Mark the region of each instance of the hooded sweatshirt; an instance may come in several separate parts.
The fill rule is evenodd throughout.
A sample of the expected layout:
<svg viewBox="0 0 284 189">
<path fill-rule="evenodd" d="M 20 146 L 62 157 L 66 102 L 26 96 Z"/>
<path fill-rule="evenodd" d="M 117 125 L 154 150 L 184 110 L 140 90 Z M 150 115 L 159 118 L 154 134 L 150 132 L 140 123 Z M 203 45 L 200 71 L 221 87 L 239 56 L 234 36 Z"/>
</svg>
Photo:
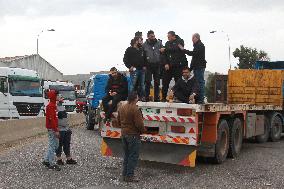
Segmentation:
<svg viewBox="0 0 284 189">
<path fill-rule="evenodd" d="M 56 104 L 56 99 L 57 95 L 55 90 L 50 90 L 47 95 L 48 95 L 49 101 L 48 105 L 46 107 L 46 128 L 49 130 L 53 130 L 54 132 L 58 132 L 58 119 L 56 113 L 57 109 Z"/>
</svg>

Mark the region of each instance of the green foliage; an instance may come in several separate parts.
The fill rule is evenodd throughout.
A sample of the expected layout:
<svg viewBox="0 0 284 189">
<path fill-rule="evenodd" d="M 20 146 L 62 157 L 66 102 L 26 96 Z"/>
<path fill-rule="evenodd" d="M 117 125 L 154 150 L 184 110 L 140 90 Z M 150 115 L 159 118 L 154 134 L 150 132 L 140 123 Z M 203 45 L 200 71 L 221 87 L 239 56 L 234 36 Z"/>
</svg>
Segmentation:
<svg viewBox="0 0 284 189">
<path fill-rule="evenodd" d="M 239 59 L 239 63 L 237 65 L 236 69 L 252 69 L 256 61 L 263 59 L 270 60 L 267 53 L 265 51 L 261 50 L 259 51 L 255 48 L 246 47 L 242 45 L 241 44 L 240 48 L 236 48 L 233 54 L 234 57 Z"/>
<path fill-rule="evenodd" d="M 218 76 L 218 73 L 213 73 L 209 74 L 206 84 L 205 89 L 205 96 L 207 97 L 207 101 L 210 103 L 213 103 L 214 102 L 214 98 L 215 82 L 215 78 L 217 74 Z"/>
</svg>

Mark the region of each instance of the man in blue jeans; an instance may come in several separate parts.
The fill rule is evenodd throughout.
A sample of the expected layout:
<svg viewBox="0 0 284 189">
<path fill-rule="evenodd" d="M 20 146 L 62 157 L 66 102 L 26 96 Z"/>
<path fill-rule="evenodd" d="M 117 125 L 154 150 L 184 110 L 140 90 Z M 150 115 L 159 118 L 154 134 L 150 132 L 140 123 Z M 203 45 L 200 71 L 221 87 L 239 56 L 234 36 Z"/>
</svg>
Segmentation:
<svg viewBox="0 0 284 189">
<path fill-rule="evenodd" d="M 139 152 L 141 143 L 140 139 L 140 135 L 146 131 L 144 126 L 142 113 L 139 109 L 136 104 L 138 100 L 138 96 L 136 92 L 131 92 L 128 97 L 128 102 L 119 108 L 118 113 L 118 124 L 121 128 L 122 136 L 122 141 L 124 153 L 123 170 L 122 174 L 123 178 L 123 181 L 128 182 L 138 182 L 139 180 L 134 177 L 134 170 L 137 165 L 139 156 Z"/>
<path fill-rule="evenodd" d="M 143 41 L 142 37 L 138 36 L 133 39 L 132 39 L 130 44 L 132 45 L 126 49 L 123 60 L 126 67 L 129 69 L 132 86 L 131 84 L 130 88 L 130 92 L 134 91 L 138 91 L 139 96 L 140 100 L 144 101 L 145 99 L 145 74 L 147 62 L 147 60 L 145 52 L 142 47 Z"/>
<path fill-rule="evenodd" d="M 182 45 L 179 45 L 179 48 L 184 51 L 184 53 L 190 56 L 192 56 L 191 65 L 190 63 L 190 68 L 191 72 L 193 70 L 194 75 L 196 79 L 199 84 L 200 91 L 200 95 L 198 100 L 197 103 L 200 104 L 204 103 L 205 84 L 204 75 L 205 70 L 207 61 L 205 59 L 205 47 L 203 43 L 202 43 L 200 39 L 200 35 L 198 33 L 194 33 L 192 37 L 192 40 L 194 48 L 193 51 L 186 50 Z"/>
</svg>

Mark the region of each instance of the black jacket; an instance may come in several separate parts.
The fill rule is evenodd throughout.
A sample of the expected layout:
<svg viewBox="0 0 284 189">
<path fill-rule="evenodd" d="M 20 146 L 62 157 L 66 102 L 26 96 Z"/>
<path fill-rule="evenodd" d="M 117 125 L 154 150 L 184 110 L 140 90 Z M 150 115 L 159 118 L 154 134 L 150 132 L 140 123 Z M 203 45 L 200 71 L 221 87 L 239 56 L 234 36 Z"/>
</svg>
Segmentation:
<svg viewBox="0 0 284 189">
<path fill-rule="evenodd" d="M 126 67 L 129 68 L 132 66 L 136 68 L 137 69 L 141 70 L 144 66 L 147 66 L 147 59 L 145 53 L 145 51 L 141 48 L 137 49 L 133 47 L 128 47 L 125 52 L 123 60 Z"/>
<path fill-rule="evenodd" d="M 166 61 L 165 63 L 170 65 L 171 66 L 177 66 L 186 67 L 188 66 L 188 62 L 184 53 L 178 46 L 178 44 L 182 44 L 180 45 L 184 46 L 184 41 L 178 36 L 176 36 L 176 40 L 172 41 L 167 41 L 165 45 L 165 53 Z"/>
<path fill-rule="evenodd" d="M 196 44 L 193 45 L 194 47 L 193 51 L 185 50 L 184 51 L 186 55 L 192 56 L 192 58 L 190 66 L 190 70 L 205 68 L 206 68 L 206 65 L 207 61 L 205 59 L 205 47 L 203 43 L 199 40 Z"/>
<path fill-rule="evenodd" d="M 111 89 L 112 92 L 116 92 L 123 97 L 125 97 L 125 99 L 128 95 L 128 84 L 127 79 L 123 74 L 119 73 L 118 72 L 118 77 L 116 79 L 110 75 L 109 76 L 109 77 L 106 88 L 105 87 L 105 92 L 108 93 L 109 93 Z"/>
<path fill-rule="evenodd" d="M 197 84 L 197 82 L 194 76 L 187 81 L 187 82 L 182 78 L 179 79 L 177 83 L 176 83 L 172 89 L 174 93 L 174 96 L 179 100 L 185 103 L 187 103 L 189 102 L 189 98 L 194 92 L 197 96 L 199 92 L 198 82 Z"/>
</svg>

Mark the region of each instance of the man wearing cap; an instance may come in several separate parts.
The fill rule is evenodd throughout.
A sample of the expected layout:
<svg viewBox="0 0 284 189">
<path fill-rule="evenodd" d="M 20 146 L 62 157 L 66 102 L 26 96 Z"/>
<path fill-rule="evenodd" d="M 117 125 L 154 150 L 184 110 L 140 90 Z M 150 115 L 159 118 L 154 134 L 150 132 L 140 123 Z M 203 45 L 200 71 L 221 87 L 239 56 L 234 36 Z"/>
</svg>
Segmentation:
<svg viewBox="0 0 284 189">
<path fill-rule="evenodd" d="M 112 113 L 117 109 L 117 104 L 121 101 L 126 100 L 128 95 L 128 83 L 126 78 L 123 74 L 119 73 L 117 69 L 114 67 L 113 66 L 110 70 L 109 78 L 105 89 L 106 95 L 102 100 L 102 104 L 105 112 L 105 122 L 108 121 L 110 121 Z M 111 101 L 112 99 L 112 102 L 110 106 L 109 103 Z"/>
</svg>

